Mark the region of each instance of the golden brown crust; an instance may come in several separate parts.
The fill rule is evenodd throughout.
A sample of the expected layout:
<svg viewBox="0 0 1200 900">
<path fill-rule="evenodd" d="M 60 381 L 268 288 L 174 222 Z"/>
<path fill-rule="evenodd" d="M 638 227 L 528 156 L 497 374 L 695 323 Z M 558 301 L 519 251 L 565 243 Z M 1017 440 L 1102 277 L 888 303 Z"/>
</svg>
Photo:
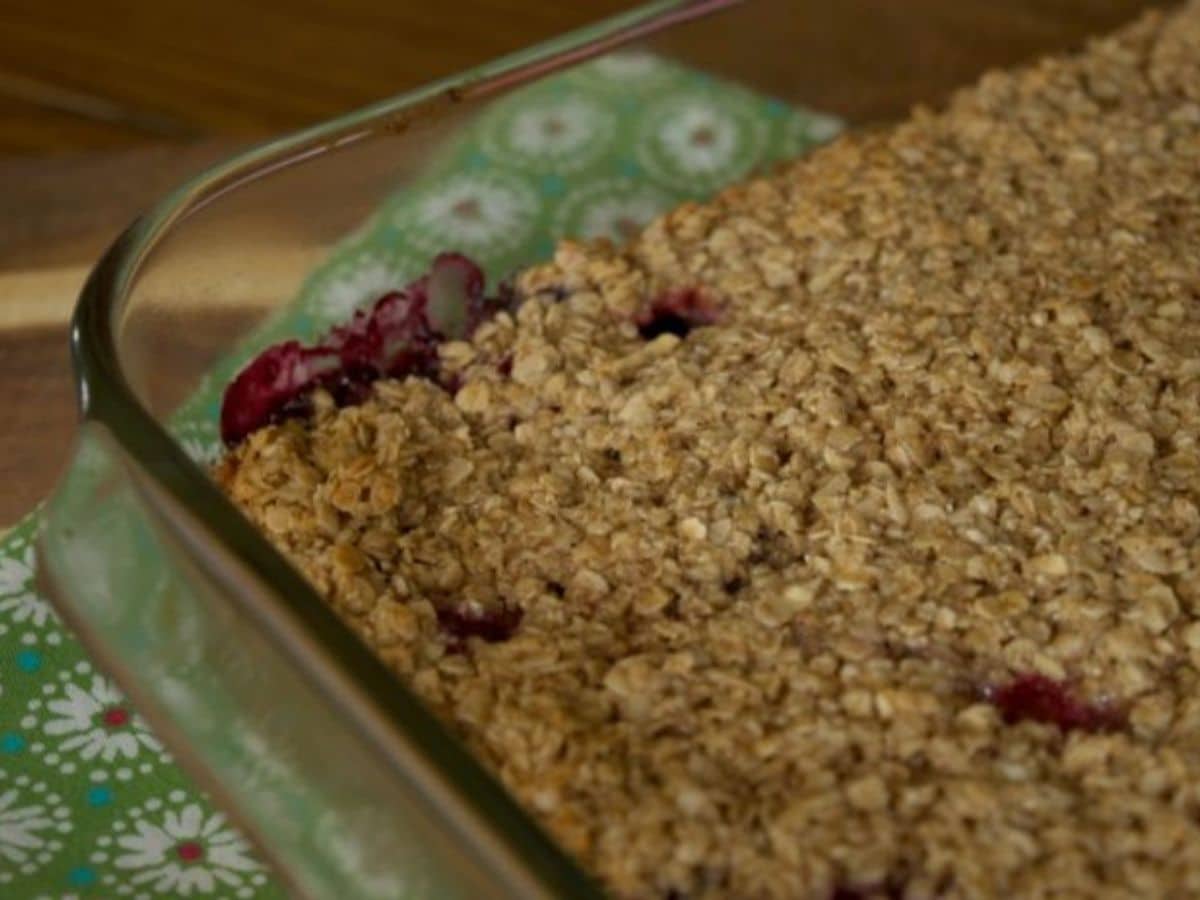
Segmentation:
<svg viewBox="0 0 1200 900">
<path fill-rule="evenodd" d="M 441 714 L 558 838 L 623 897 L 792 898 L 901 887 L 906 897 L 1192 896 L 1200 893 L 1200 245 L 1200 4 L 1169 18 L 1151 16 L 1076 56 L 986 77 L 938 114 L 923 112 L 888 132 L 846 138 L 780 172 L 664 216 L 625 248 L 562 243 L 553 262 L 520 277 L 526 304 L 441 355 L 463 386 L 454 397 L 420 380 L 380 384 L 370 403 L 256 432 L 219 474 L 225 488 L 372 647 Z M 981 690 L 1035 672 L 1128 712 L 1121 730 L 1093 733 L 1033 722 L 1007 724 Z M 698 287 L 725 306 L 718 325 L 644 342 L 632 321 L 660 291 Z M 524 611 L 513 638 L 450 652 L 435 610 L 456 603 Z"/>
</svg>

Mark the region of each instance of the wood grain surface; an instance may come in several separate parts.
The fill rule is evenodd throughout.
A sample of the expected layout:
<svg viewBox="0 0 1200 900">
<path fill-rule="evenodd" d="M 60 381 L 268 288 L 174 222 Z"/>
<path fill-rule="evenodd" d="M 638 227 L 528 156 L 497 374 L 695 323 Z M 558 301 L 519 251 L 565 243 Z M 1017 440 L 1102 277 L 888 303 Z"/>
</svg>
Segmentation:
<svg viewBox="0 0 1200 900">
<path fill-rule="evenodd" d="M 13 521 L 46 494 L 69 452 L 74 412 L 65 330 L 66 319 L 89 265 L 134 214 L 183 178 L 255 139 L 311 123 L 497 56 L 635 5 L 627 0 L 457 0 L 443 12 L 418 0 L 278 0 L 153 3 L 148 0 L 113 0 L 103 3 L 0 0 L 0 484 L 0 526 Z M 1111 28 L 1148 4 L 1142 0 L 846 0 L 835 16 L 832 3 L 773 4 L 761 41 L 745 43 L 765 69 L 794 52 L 789 68 L 826 87 L 835 111 L 861 115 L 897 113 L 914 97 L 937 97 L 987 67 L 1078 44 L 1082 36 Z"/>
</svg>

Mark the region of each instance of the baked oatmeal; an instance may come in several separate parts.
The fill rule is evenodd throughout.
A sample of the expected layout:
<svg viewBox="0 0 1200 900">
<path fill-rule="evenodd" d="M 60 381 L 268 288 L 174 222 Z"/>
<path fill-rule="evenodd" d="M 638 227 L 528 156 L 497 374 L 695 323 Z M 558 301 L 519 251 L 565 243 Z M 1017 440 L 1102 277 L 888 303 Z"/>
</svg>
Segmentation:
<svg viewBox="0 0 1200 900">
<path fill-rule="evenodd" d="M 437 711 L 551 832 L 620 898 L 1177 897 L 1200 895 L 1200 2 L 1174 13 L 1151 15 L 1076 55 L 985 78 L 947 103 L 882 132 L 851 135 L 770 175 L 666 214 L 626 245 L 560 243 L 553 261 L 521 273 L 511 291 L 484 299 L 479 271 L 455 256 L 314 350 L 277 348 L 270 377 L 300 398 L 265 400 L 226 430 L 234 446 L 216 471 L 222 486 L 378 655 Z M 470 300 L 471 320 L 460 332 L 438 319 L 438 278 Z M 400 345 L 381 340 L 377 319 L 403 323 Z"/>
</svg>

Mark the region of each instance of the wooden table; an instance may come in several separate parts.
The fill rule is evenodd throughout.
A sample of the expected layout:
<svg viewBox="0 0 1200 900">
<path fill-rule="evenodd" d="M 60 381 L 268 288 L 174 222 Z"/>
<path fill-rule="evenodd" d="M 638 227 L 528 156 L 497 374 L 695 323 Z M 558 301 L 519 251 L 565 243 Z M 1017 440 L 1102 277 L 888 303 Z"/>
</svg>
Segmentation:
<svg viewBox="0 0 1200 900">
<path fill-rule="evenodd" d="M 418 0 L 346 0 L 334 6 L 310 0 L 209 1 L 185 4 L 122 0 L 101 3 L 0 0 L 0 423 L 0 525 L 14 521 L 47 492 L 68 454 L 74 411 L 64 325 L 88 266 L 134 213 L 186 175 L 259 137 L 306 124 L 461 69 L 633 5 L 625 0 L 457 0 L 440 16 Z M 853 113 L 866 95 L 861 86 L 888 83 L 893 93 L 870 92 L 871 102 L 890 110 L 912 96 L 937 96 L 988 66 L 1075 44 L 1083 36 L 1130 18 L 1146 0 L 858 0 L 863 28 L 829 14 L 830 4 L 796 2 L 780 52 L 796 52 L 812 76 L 846 88 L 834 103 Z M 909 48 L 903 68 L 896 68 L 896 44 Z"/>
</svg>

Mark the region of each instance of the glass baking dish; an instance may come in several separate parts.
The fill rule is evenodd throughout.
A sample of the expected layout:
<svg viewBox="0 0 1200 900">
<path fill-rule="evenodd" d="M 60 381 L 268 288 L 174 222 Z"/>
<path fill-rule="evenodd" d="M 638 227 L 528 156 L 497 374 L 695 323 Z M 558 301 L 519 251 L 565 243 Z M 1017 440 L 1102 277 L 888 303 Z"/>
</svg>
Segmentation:
<svg viewBox="0 0 1200 900">
<path fill-rule="evenodd" d="M 45 586 L 74 630 L 147 714 L 182 763 L 243 826 L 298 897 L 600 897 L 601 891 L 323 604 L 311 588 L 221 494 L 204 471 L 220 387 L 255 348 L 288 335 L 309 336 L 326 322 L 293 304 L 311 288 L 313 269 L 358 235 L 383 197 L 416 190 L 428 172 L 472 160 L 453 151 L 455 136 L 491 115 L 512 96 L 602 65 L 617 86 L 614 103 L 622 104 L 621 77 L 667 73 L 784 122 L 804 123 L 792 153 L 832 135 L 837 122 L 860 128 L 895 118 L 916 102 L 935 102 L 983 69 L 1061 47 L 1132 16 L 1144 2 L 1111 2 L 1032 20 L 983 3 L 771 0 L 666 0 L 254 149 L 197 177 L 132 225 L 99 262 L 83 291 L 71 331 L 82 415 L 74 462 L 49 504 L 39 550 Z M 543 241 L 506 246 L 488 276 L 498 278 L 551 252 Z M 767 160 L 761 157 L 680 186 L 676 197 L 707 195 Z M 568 199 L 547 170 L 540 202 L 553 232 Z M 634 165 L 621 176 L 636 182 L 645 175 Z M 796 106 L 821 113 L 791 119 Z"/>
</svg>

